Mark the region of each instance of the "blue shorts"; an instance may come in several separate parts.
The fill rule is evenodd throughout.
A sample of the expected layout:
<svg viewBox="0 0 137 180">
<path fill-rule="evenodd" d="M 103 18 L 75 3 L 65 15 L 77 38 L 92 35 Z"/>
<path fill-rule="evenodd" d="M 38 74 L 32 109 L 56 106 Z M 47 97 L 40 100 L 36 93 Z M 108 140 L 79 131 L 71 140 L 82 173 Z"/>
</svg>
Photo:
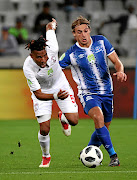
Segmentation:
<svg viewBox="0 0 137 180">
<path fill-rule="evenodd" d="M 104 116 L 104 122 L 110 122 L 112 120 L 113 114 L 113 94 L 108 95 L 92 94 L 85 94 L 87 95 L 83 94 L 85 95 L 79 95 L 80 100 L 82 105 L 84 109 L 85 114 L 88 114 L 89 110 L 94 107 L 97 106 L 101 108 Z"/>
</svg>

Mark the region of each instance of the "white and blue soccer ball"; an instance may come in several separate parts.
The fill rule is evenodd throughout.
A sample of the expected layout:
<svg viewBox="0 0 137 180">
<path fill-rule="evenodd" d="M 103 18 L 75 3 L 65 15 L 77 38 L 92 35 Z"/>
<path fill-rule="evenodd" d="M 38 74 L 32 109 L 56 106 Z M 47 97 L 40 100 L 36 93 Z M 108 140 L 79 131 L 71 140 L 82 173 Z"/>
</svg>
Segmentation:
<svg viewBox="0 0 137 180">
<path fill-rule="evenodd" d="M 101 150 L 96 146 L 91 145 L 86 147 L 80 152 L 80 159 L 83 164 L 87 167 L 92 168 L 94 168 L 100 165 L 103 159 L 103 154 Z"/>
</svg>

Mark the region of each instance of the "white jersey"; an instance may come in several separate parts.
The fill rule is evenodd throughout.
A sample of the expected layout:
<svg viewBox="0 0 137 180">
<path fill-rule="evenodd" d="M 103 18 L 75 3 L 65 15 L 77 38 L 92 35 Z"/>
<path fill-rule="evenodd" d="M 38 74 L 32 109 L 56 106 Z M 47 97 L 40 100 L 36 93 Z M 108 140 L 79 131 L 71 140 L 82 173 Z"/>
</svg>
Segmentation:
<svg viewBox="0 0 137 180">
<path fill-rule="evenodd" d="M 52 93 L 56 93 L 61 89 L 66 91 L 69 86 L 69 84 L 58 62 L 58 44 L 54 30 L 48 30 L 46 34 L 47 44 L 46 49 L 48 57 L 47 66 L 43 68 L 39 67 L 33 60 L 30 55 L 25 60 L 23 68 L 24 74 L 27 79 L 28 84 L 32 93 L 32 99 L 34 96 L 33 91 L 35 91 L 41 89 L 43 93 L 54 94 Z"/>
<path fill-rule="evenodd" d="M 33 60 L 30 56 L 27 57 L 24 63 L 23 69 L 24 73 L 24 74 L 27 79 L 28 84 L 32 93 L 33 104 L 35 115 L 35 116 L 39 116 L 46 115 L 44 119 L 45 122 L 51 118 L 52 110 L 52 100 L 44 101 L 38 100 L 35 96 L 33 92 L 34 91 L 41 89 L 42 92 L 45 93 L 49 94 L 58 93 L 60 89 L 65 90 L 69 93 L 69 95 L 66 99 L 62 100 L 60 99 L 56 100 L 57 103 L 59 107 L 63 113 L 73 113 L 78 112 L 78 108 L 76 103 L 75 100 L 73 91 L 68 82 L 59 64 L 58 59 L 58 45 L 56 37 L 54 30 L 50 30 L 46 32 L 47 45 L 46 49 L 48 57 L 47 66 L 43 68 L 40 68 Z M 37 121 L 40 123 L 42 122 Z"/>
</svg>

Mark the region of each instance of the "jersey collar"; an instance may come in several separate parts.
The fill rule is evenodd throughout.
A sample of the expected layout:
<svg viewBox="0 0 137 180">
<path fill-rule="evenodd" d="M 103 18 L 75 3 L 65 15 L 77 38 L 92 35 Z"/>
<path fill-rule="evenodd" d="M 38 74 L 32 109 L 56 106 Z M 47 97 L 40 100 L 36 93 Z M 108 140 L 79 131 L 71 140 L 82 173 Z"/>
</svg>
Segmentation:
<svg viewBox="0 0 137 180">
<path fill-rule="evenodd" d="M 90 36 L 91 42 L 91 43 L 89 47 L 88 48 L 82 47 L 80 46 L 78 42 L 76 42 L 76 44 L 79 48 L 83 49 L 87 49 L 91 47 L 93 43 L 93 41 L 91 37 Z"/>
</svg>

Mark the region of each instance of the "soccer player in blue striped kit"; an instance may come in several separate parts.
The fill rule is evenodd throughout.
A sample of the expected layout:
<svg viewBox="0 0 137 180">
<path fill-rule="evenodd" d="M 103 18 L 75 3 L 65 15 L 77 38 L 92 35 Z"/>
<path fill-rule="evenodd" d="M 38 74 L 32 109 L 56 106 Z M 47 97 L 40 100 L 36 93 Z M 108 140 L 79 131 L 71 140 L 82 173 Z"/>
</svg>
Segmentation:
<svg viewBox="0 0 137 180">
<path fill-rule="evenodd" d="M 113 63 L 116 71 L 113 75 L 116 76 L 118 81 L 122 82 L 127 80 L 127 76 L 124 72 L 124 68 L 113 47 L 106 37 L 100 35 L 90 36 L 91 29 L 90 26 L 90 22 L 85 18 L 80 16 L 72 23 L 72 27 L 71 25 L 73 35 L 76 40 L 76 43 L 62 55 L 59 62 L 61 67 L 65 68 L 71 64 L 71 70 L 74 81 L 77 83 L 78 91 L 78 96 L 84 109 L 84 112 L 90 116 L 93 120 L 95 125 L 95 130 L 92 135 L 88 145 L 94 145 L 99 147 L 102 143 L 108 153 L 110 157 L 110 161 L 109 166 L 120 166 L 120 162 L 112 144 L 109 132 L 109 126 L 111 122 L 113 114 L 113 90 L 112 81 L 109 70 L 107 58 Z"/>
</svg>

